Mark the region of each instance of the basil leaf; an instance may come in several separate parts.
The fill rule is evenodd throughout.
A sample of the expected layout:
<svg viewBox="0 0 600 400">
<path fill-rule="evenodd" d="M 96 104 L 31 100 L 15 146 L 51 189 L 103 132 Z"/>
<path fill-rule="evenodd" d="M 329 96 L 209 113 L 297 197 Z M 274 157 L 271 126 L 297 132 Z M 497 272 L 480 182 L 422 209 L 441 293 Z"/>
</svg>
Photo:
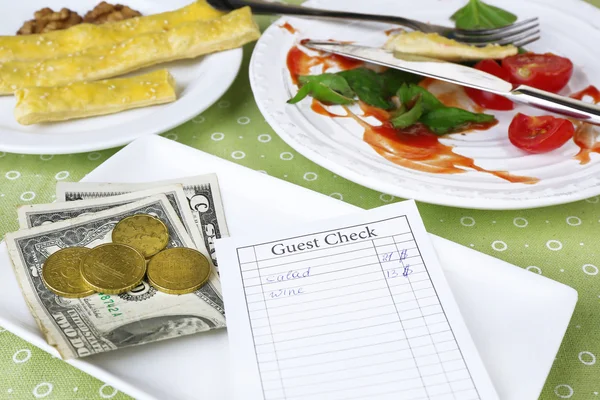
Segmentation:
<svg viewBox="0 0 600 400">
<path fill-rule="evenodd" d="M 287 102 L 290 104 L 294 104 L 300 101 L 310 94 L 315 99 L 325 103 L 332 104 L 345 105 L 354 103 L 354 98 L 346 97 L 328 87 L 322 83 L 317 81 L 313 81 L 302 86 L 296 95 Z"/>
<path fill-rule="evenodd" d="M 354 69 L 338 72 L 337 75 L 344 78 L 348 83 L 351 89 L 355 92 L 357 97 L 364 102 L 372 106 L 384 109 L 389 109 L 392 105 L 385 96 L 384 83 L 383 77 L 372 70 L 365 68 L 358 68 Z"/>
<path fill-rule="evenodd" d="M 494 115 L 473 113 L 459 108 L 449 107 L 444 107 L 435 109 L 425 114 L 420 118 L 420 122 L 428 126 L 431 131 L 438 135 L 442 135 L 457 129 L 467 123 L 477 123 L 490 122 L 495 119 Z"/>
<path fill-rule="evenodd" d="M 420 95 L 422 99 L 423 105 L 423 112 L 426 113 L 430 111 L 441 107 L 445 107 L 434 95 L 425 89 L 417 85 L 413 84 L 405 84 L 400 87 L 397 93 L 397 95 L 402 105 L 403 104 L 409 104 L 415 97 Z"/>
<path fill-rule="evenodd" d="M 383 79 L 383 85 L 384 93 L 385 97 L 389 98 L 395 95 L 399 88 L 404 84 L 414 83 L 415 84 L 420 82 L 424 77 L 414 74 L 407 72 L 391 68 L 380 74 Z"/>
<path fill-rule="evenodd" d="M 302 86 L 295 96 L 288 101 L 289 104 L 294 104 L 300 101 L 309 95 L 316 99 L 325 103 L 346 105 L 354 103 L 354 93 L 349 86 L 346 80 L 341 76 L 334 74 L 325 73 L 320 75 L 304 76 L 299 76 L 299 82 Z"/>
<path fill-rule="evenodd" d="M 419 94 L 414 102 L 414 104 L 410 110 L 392 118 L 390 121 L 395 128 L 400 128 L 400 129 L 408 127 L 416 123 L 423 114 L 424 109 L 423 104 L 423 97 Z"/>
<path fill-rule="evenodd" d="M 517 20 L 517 16 L 503 9 L 487 4 L 480 0 L 470 0 L 465 6 L 454 13 L 450 18 L 455 21 L 455 26 L 460 29 L 469 29 L 467 30 L 498 28 L 512 24 Z"/>
<path fill-rule="evenodd" d="M 348 83 L 343 77 L 336 74 L 328 73 L 324 73 L 319 75 L 311 75 L 299 76 L 298 80 L 301 85 L 304 85 L 313 82 L 322 84 L 339 93 L 346 97 L 354 98 L 354 93 L 348 84 Z"/>
</svg>

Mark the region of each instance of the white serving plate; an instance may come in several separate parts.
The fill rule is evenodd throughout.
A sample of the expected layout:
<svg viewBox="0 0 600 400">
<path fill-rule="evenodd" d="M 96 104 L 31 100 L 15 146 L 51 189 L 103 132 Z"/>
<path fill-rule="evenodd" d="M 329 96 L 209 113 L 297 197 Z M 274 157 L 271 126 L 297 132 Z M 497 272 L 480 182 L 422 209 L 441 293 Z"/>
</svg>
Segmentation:
<svg viewBox="0 0 600 400">
<path fill-rule="evenodd" d="M 365 186 L 382 192 L 435 204 L 482 209 L 519 209 L 545 206 L 576 201 L 600 194 L 600 154 L 592 154 L 589 164 L 581 165 L 574 157 L 580 149 L 572 140 L 553 152 L 531 156 L 513 146 L 508 139 L 508 125 L 517 112 L 533 115 L 544 115 L 542 111 L 521 105 L 509 112 L 490 111 L 499 119 L 499 124 L 484 132 L 448 135 L 439 141 L 453 147 L 453 152 L 474 159 L 476 165 L 487 170 L 508 171 L 513 174 L 541 179 L 537 184 L 511 183 L 486 173 L 472 170 L 458 174 L 437 174 L 418 171 L 397 165 L 380 156 L 363 139 L 364 128 L 349 118 L 331 118 L 317 114 L 311 108 L 311 97 L 295 105 L 285 103 L 298 89 L 292 82 L 286 64 L 286 57 L 290 48 L 305 38 L 320 40 L 331 39 L 378 47 L 387 41 L 386 30 L 395 26 L 387 24 L 292 18 L 286 18 L 273 23 L 263 34 L 256 45 L 250 64 L 250 81 L 256 101 L 266 120 L 286 142 L 306 157 L 339 175 Z M 521 19 L 538 16 L 541 22 L 541 40 L 527 46 L 529 50 L 543 53 L 550 52 L 569 57 L 575 65 L 573 78 L 563 94 L 573 93 L 593 84 L 600 87 L 600 69 L 596 53 L 586 44 L 600 41 L 600 10 L 580 0 L 489 0 L 493 3 L 518 14 Z M 465 4 L 465 0 L 309 0 L 306 6 L 376 14 L 396 15 L 448 26 L 452 24 L 448 17 Z M 286 19 L 298 31 L 294 34 L 280 27 Z M 334 113 L 344 115 L 344 110 L 331 108 Z"/>
<path fill-rule="evenodd" d="M 552 365 L 577 301 L 577 293 L 574 289 L 431 234 L 436 250 L 469 330 L 501 398 L 505 400 L 537 400 Z M 84 181 L 139 182 L 168 179 L 205 173 L 216 172 L 220 182 L 228 226 L 232 235 L 250 233 L 260 226 L 263 231 L 268 226 L 304 222 L 361 211 L 356 207 L 251 170 L 166 139 L 152 136 L 135 141 L 89 174 Z M 225 329 L 68 361 L 72 365 L 139 399 L 230 399 L 232 395 L 229 368 L 227 335 Z M 0 292 L 5 300 L 0 303 L 0 325 L 53 355 L 58 353 L 44 341 L 24 301 L 7 256 L 6 246 L 0 246 Z"/>
<path fill-rule="evenodd" d="M 16 101 L 14 96 L 0 96 L 0 151 L 30 154 L 67 154 L 98 150 L 124 145 L 140 137 L 164 132 L 193 118 L 205 110 L 219 99 L 232 84 L 241 66 L 243 51 L 239 48 L 201 57 L 196 59 L 177 61 L 148 68 L 129 74 L 135 75 L 161 68 L 167 68 L 176 79 L 178 99 L 173 103 L 131 110 L 115 114 L 62 122 L 25 126 L 18 124 L 13 116 L 13 112 Z M 32 19 L 34 11 L 47 7 L 57 10 L 65 7 L 78 12 L 81 16 L 98 4 L 98 0 L 28 0 L 11 3 L 10 12 L 0 13 L 0 35 L 14 35 L 24 21 Z M 192 0 L 129 0 L 126 4 L 146 15 L 174 10 L 189 4 Z"/>
</svg>

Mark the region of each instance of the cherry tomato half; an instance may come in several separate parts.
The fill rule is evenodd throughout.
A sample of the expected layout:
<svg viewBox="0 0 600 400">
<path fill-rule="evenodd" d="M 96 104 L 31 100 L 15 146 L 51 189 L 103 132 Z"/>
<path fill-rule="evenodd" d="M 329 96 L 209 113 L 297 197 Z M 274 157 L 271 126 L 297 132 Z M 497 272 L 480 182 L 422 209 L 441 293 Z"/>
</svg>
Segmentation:
<svg viewBox="0 0 600 400">
<path fill-rule="evenodd" d="M 515 84 L 525 84 L 540 89 L 556 93 L 565 87 L 571 78 L 573 71 L 573 63 L 567 58 L 562 57 L 549 53 L 543 54 L 525 53 L 507 57 L 502 60 L 502 66 L 510 75 L 510 81 Z"/>
<path fill-rule="evenodd" d="M 568 120 L 551 116 L 544 116 L 534 117 L 518 113 L 513 119 L 509 127 L 509 138 L 512 144 L 521 149 L 530 153 L 545 153 L 559 148 L 572 138 L 574 134 L 574 125 Z"/>
<path fill-rule="evenodd" d="M 512 110 L 514 107 L 514 103 L 506 98 L 495 94 L 471 88 L 465 88 L 467 95 L 477 104 L 483 108 L 497 110 Z M 510 81 L 510 74 L 498 64 L 495 60 L 488 59 L 479 62 L 473 67 L 475 68 L 493 75 L 507 81 Z"/>
</svg>

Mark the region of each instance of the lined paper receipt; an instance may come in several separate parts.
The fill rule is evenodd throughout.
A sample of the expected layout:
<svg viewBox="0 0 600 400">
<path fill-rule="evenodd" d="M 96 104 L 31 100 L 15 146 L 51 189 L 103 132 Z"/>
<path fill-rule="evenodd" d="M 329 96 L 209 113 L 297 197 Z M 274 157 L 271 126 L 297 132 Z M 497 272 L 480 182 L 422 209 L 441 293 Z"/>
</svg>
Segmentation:
<svg viewBox="0 0 600 400">
<path fill-rule="evenodd" d="M 217 241 L 236 393 L 237 399 L 292 400 L 300 399 L 337 400 L 364 399 L 494 400 L 498 398 L 453 298 L 414 202 L 408 201 L 302 227 L 291 227 L 249 237 L 233 237 Z"/>
</svg>

